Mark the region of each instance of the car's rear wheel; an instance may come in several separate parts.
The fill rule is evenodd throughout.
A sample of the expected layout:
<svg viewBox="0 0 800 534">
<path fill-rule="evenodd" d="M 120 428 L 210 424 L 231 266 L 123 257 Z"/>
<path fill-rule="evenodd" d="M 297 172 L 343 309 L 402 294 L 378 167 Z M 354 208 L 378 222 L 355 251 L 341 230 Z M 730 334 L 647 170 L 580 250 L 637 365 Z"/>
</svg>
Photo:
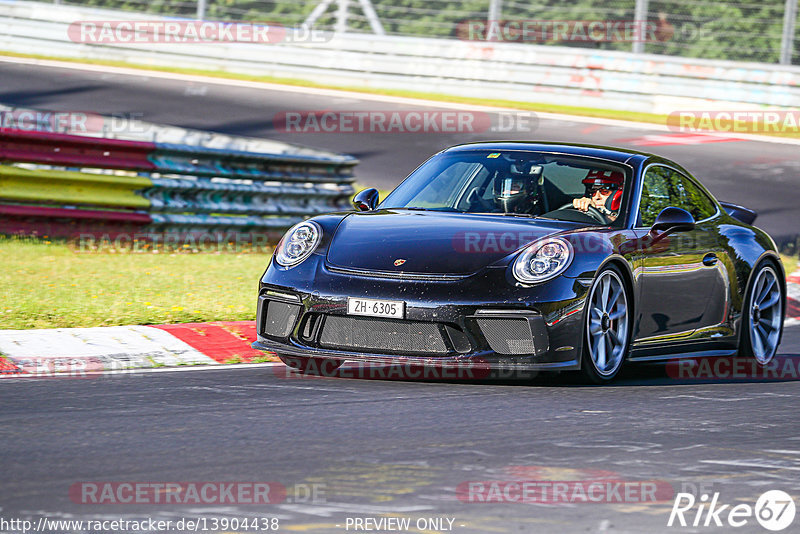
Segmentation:
<svg viewBox="0 0 800 534">
<path fill-rule="evenodd" d="M 621 273 L 617 267 L 609 264 L 596 278 L 589 292 L 585 313 L 584 342 L 581 367 L 586 377 L 595 383 L 604 384 L 611 382 L 618 373 L 623 364 L 630 346 L 631 326 L 631 314 L 630 297 Z"/>
<path fill-rule="evenodd" d="M 278 355 L 281 361 L 288 366 L 298 370 L 302 373 L 306 373 L 320 375 L 325 375 L 330 374 L 341 366 L 344 361 L 329 359 L 316 359 L 307 357 Z"/>
<path fill-rule="evenodd" d="M 762 262 L 757 268 L 753 276 L 742 313 L 742 334 L 740 338 L 739 354 L 744 357 L 753 358 L 761 365 L 767 365 L 774 357 L 781 339 L 783 324 L 783 315 L 784 291 L 776 270 L 770 262 Z"/>
</svg>

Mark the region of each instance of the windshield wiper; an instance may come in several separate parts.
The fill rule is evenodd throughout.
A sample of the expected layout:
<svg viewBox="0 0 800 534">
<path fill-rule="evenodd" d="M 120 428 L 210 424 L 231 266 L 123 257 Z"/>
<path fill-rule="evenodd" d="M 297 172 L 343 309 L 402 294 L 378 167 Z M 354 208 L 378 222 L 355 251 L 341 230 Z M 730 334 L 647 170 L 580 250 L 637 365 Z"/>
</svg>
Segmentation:
<svg viewBox="0 0 800 534">
<path fill-rule="evenodd" d="M 505 212 L 500 215 L 507 216 L 515 217 L 532 218 L 539 218 L 541 217 L 535 215 L 524 213 Z"/>
<path fill-rule="evenodd" d="M 411 206 L 413 207 L 389 208 L 392 209 L 402 209 L 416 211 L 424 211 L 445 212 L 455 212 L 459 211 L 450 207 L 438 207 L 429 208 L 419 207 Z"/>
</svg>

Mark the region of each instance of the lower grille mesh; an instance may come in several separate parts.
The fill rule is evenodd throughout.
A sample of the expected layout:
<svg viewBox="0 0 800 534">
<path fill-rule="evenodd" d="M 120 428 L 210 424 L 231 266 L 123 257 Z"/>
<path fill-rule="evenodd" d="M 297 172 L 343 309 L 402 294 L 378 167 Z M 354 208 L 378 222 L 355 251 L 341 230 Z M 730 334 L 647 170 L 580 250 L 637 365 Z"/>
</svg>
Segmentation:
<svg viewBox="0 0 800 534">
<path fill-rule="evenodd" d="M 326 348 L 358 349 L 405 354 L 447 354 L 447 349 L 438 325 L 433 323 L 352 317 L 330 315 L 325 318 L 319 344 Z"/>
<path fill-rule="evenodd" d="M 266 301 L 267 309 L 264 321 L 264 332 L 266 335 L 280 337 L 288 337 L 293 328 L 300 310 L 300 306 L 274 301 Z"/>
<path fill-rule="evenodd" d="M 526 319 L 482 318 L 477 321 L 479 326 L 491 349 L 498 354 L 510 355 L 533 354 L 535 350 L 531 329 Z"/>
</svg>

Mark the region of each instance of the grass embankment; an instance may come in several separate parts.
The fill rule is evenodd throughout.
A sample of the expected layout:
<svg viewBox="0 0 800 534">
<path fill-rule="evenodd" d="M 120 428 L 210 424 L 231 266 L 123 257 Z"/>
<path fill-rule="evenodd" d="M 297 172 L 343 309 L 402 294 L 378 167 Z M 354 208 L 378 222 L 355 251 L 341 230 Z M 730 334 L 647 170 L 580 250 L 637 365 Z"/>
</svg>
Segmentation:
<svg viewBox="0 0 800 534">
<path fill-rule="evenodd" d="M 266 253 L 189 253 L 79 252 L 64 243 L 49 243 L 45 240 L 27 240 L 0 238 L 0 257 L 4 269 L 0 273 L 0 329 L 14 329 L 99 326 L 245 320 L 252 320 L 255 315 L 257 282 L 271 256 Z M 783 256 L 787 273 L 795 272 L 798 264 L 798 258 Z"/>
<path fill-rule="evenodd" d="M 797 271 L 800 264 L 800 258 L 797 256 L 793 256 L 781 255 L 785 270 L 787 275 L 790 275 Z"/>
<path fill-rule="evenodd" d="M 79 252 L 66 244 L 35 240 L 0 238 L 0 257 L 3 269 L 0 273 L 0 329 L 15 329 L 100 326 L 246 320 L 254 319 L 258 281 L 270 258 L 268 253 L 217 253 Z"/>
</svg>

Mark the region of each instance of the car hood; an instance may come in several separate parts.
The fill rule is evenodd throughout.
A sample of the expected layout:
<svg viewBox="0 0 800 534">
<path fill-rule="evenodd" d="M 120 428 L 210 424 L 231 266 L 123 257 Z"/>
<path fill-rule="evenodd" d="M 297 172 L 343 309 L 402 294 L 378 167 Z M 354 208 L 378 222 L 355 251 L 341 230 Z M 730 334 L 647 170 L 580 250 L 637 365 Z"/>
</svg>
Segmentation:
<svg viewBox="0 0 800 534">
<path fill-rule="evenodd" d="M 532 241 L 558 232 L 583 226 L 575 223 L 549 220 L 510 217 L 498 215 L 386 209 L 378 211 L 348 214 L 338 227 L 328 249 L 327 260 L 332 266 L 360 270 L 438 274 L 471 274 L 500 260 Z"/>
</svg>

